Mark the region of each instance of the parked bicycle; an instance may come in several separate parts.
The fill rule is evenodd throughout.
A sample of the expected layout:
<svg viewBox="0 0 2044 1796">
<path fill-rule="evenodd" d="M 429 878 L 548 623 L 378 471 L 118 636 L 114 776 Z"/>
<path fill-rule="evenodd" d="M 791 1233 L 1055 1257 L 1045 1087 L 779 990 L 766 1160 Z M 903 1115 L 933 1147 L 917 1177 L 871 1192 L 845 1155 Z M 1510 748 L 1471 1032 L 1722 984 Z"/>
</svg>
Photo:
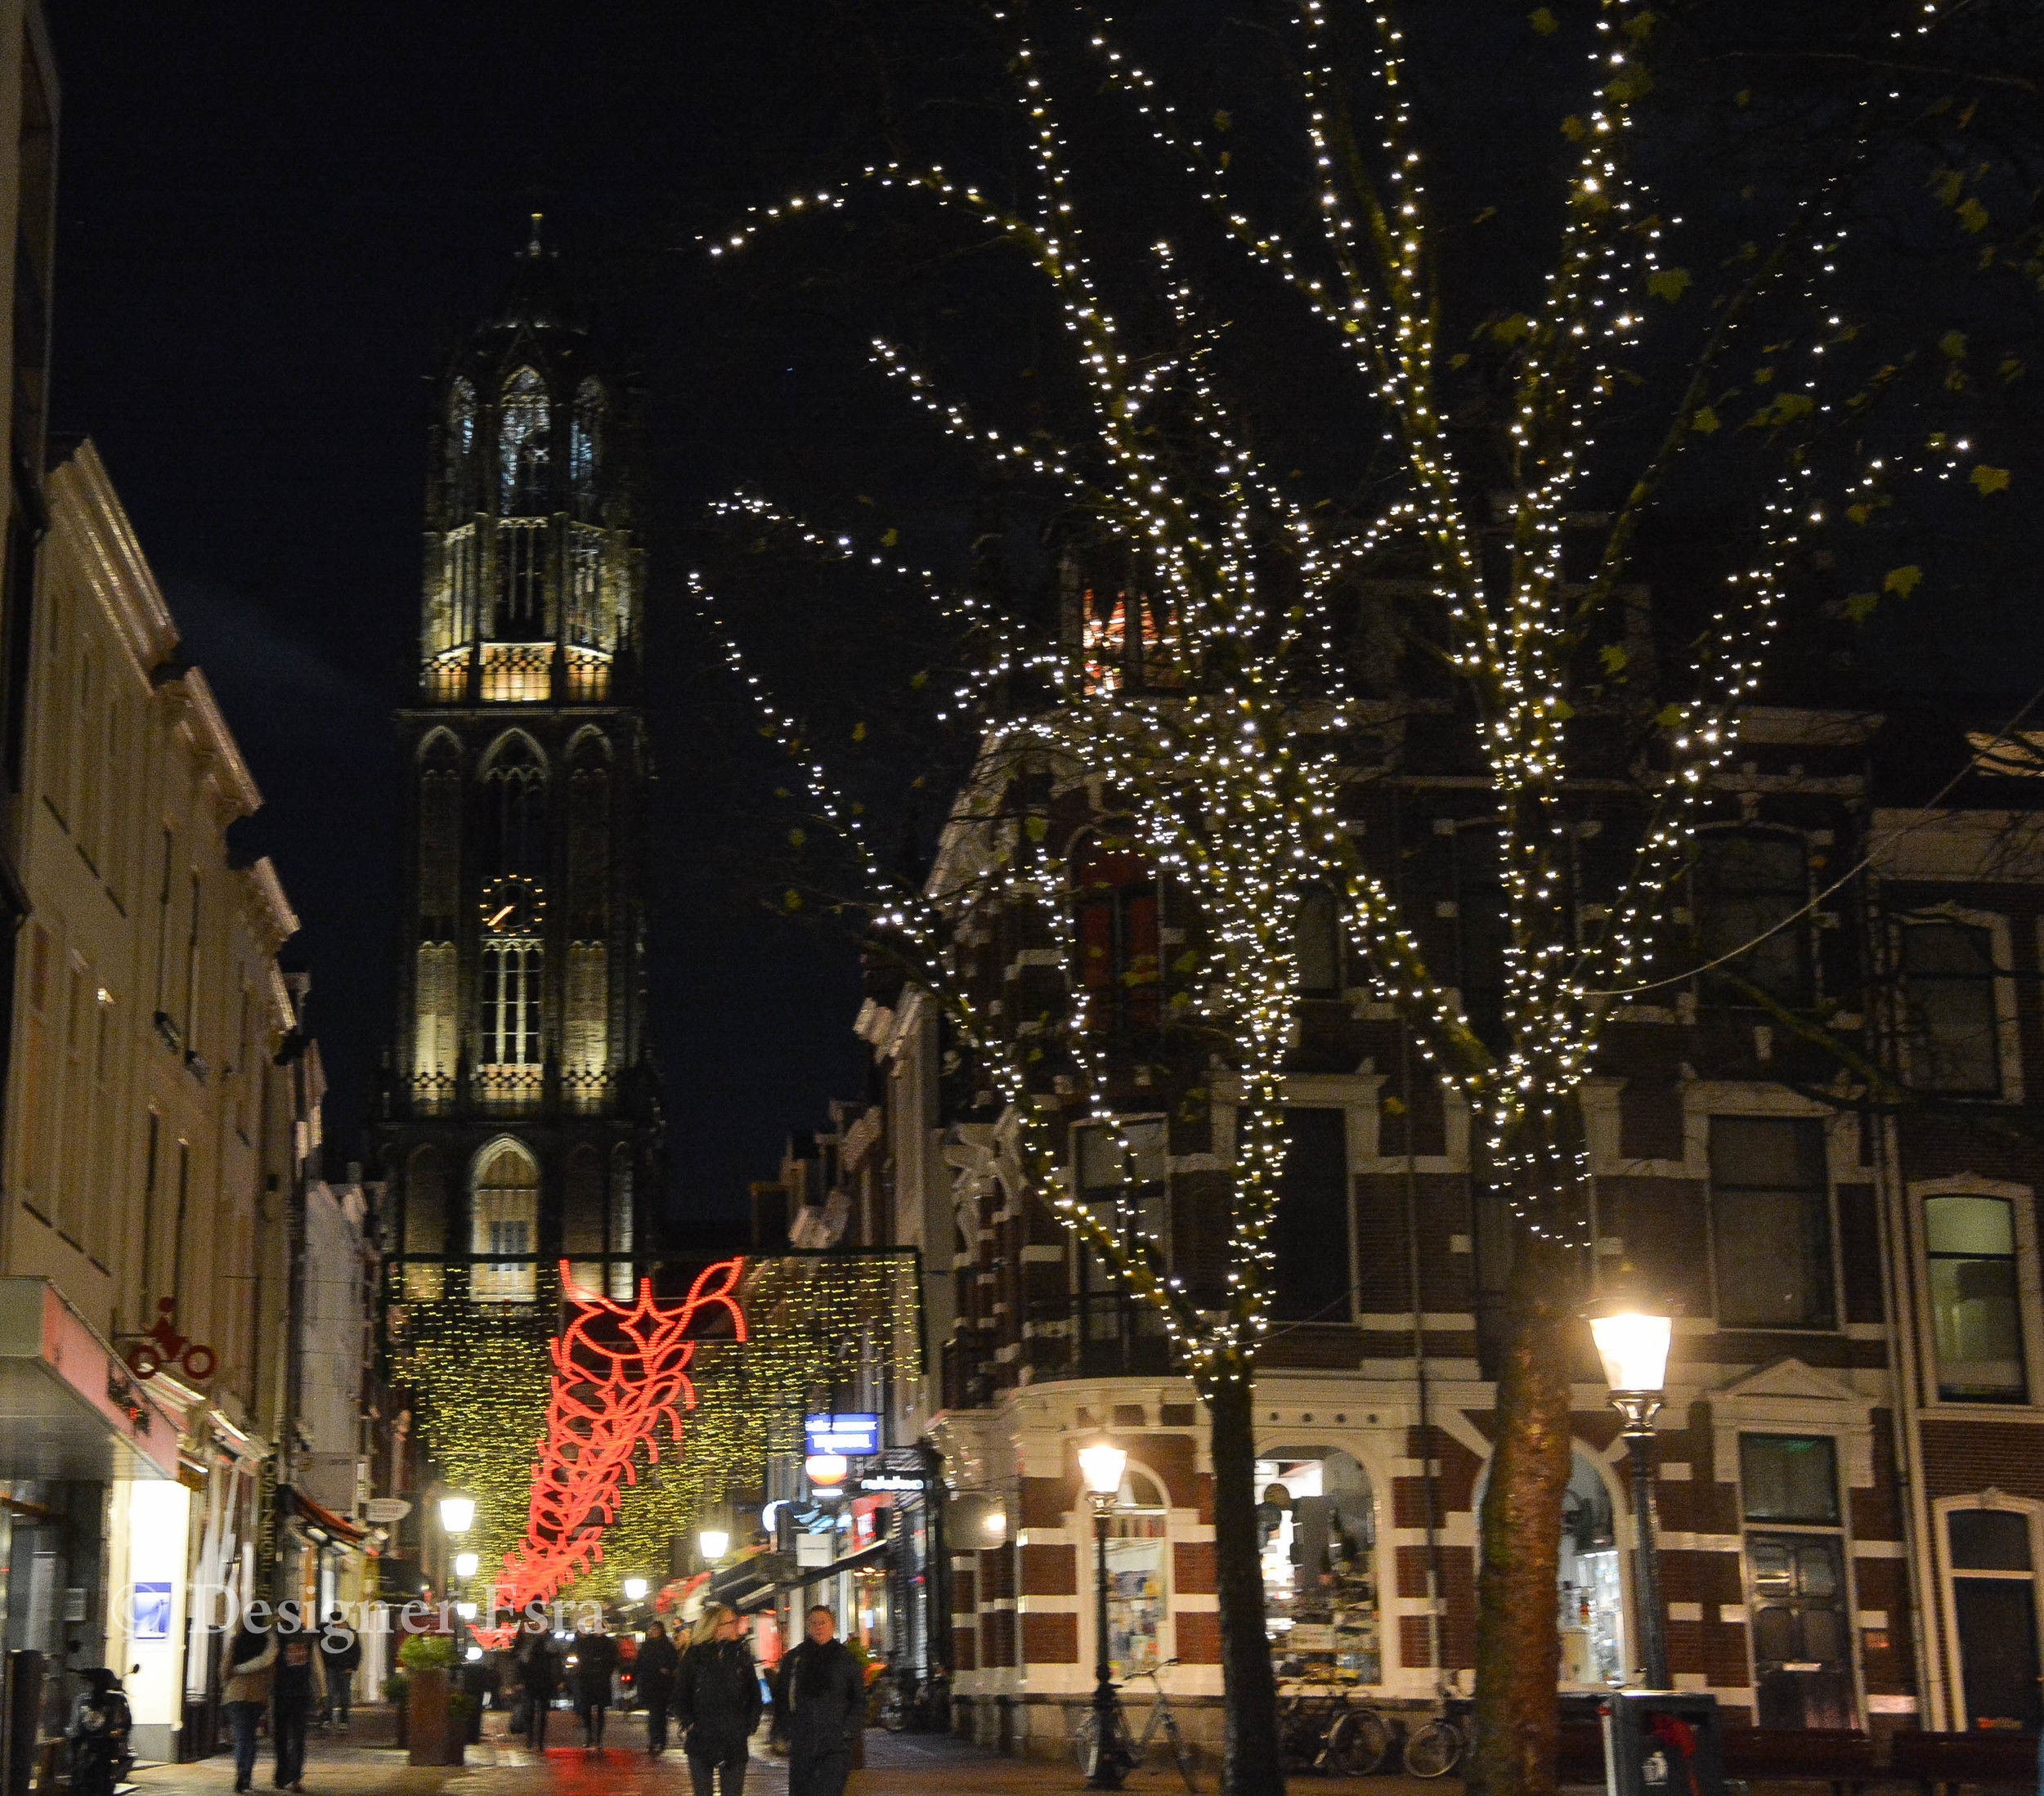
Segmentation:
<svg viewBox="0 0 2044 1796">
<path fill-rule="evenodd" d="M 940 1668 L 930 1677 L 918 1679 L 908 1669 L 886 1675 L 877 1695 L 876 1720 L 883 1729 L 893 1732 L 936 1731 L 948 1728 L 944 1674 Z"/>
<path fill-rule="evenodd" d="M 1279 1717 L 1280 1751 L 1286 1769 L 1359 1777 L 1372 1774 L 1383 1764 L 1393 1744 L 1394 1732 L 1390 1719 L 1374 1709 L 1350 1700 L 1342 1685 L 1305 1684 L 1293 1690 L 1280 1704 Z"/>
<path fill-rule="evenodd" d="M 1405 1743 L 1402 1762 L 1408 1774 L 1430 1780 L 1447 1775 L 1467 1756 L 1474 1743 L 1472 1700 L 1455 1697 L 1444 1690 L 1440 1695 L 1441 1711 L 1411 1733 Z"/>
<path fill-rule="evenodd" d="M 1145 1766 L 1159 1733 L 1163 1736 L 1189 1793 L 1196 1792 L 1193 1753 L 1176 1719 L 1162 1684 L 1160 1673 L 1179 1661 L 1171 1659 L 1134 1673 L 1133 1677 L 1150 1681 L 1155 1698 L 1140 1737 L 1132 1736 L 1117 1686 L 1106 1742 L 1100 1742 L 1098 1713 L 1089 1707 L 1073 1727 L 1070 1740 L 1074 1763 L 1090 1779 L 1095 1772 L 1101 1750 L 1118 1755 L 1123 1771 Z"/>
</svg>

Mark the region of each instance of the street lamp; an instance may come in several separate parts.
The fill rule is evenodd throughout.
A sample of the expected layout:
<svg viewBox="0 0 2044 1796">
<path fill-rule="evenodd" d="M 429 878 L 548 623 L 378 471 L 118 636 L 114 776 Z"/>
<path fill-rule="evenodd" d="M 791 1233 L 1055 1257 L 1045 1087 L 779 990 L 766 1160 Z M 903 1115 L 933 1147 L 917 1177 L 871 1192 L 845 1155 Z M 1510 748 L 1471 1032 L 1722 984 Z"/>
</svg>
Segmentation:
<svg viewBox="0 0 2044 1796">
<path fill-rule="evenodd" d="M 1109 1512 L 1120 1491 L 1127 1456 L 1125 1450 L 1104 1438 L 1080 1449 L 1078 1453 L 1083 1479 L 1094 1509 L 1096 1554 L 1096 1685 L 1092 1704 L 1095 1724 L 1092 1758 L 1086 1788 L 1114 1790 L 1121 1789 L 1128 1763 L 1118 1728 L 1118 1713 L 1111 1674 L 1108 1610 L 1107 1543 Z"/>
<path fill-rule="evenodd" d="M 475 1500 L 470 1496 L 449 1495 L 438 1499 L 438 1512 L 443 1531 L 450 1535 L 464 1534 L 468 1531 L 473 1522 L 476 1507 Z"/>
<path fill-rule="evenodd" d="M 730 1538 L 728 1530 L 714 1528 L 706 1528 L 699 1531 L 698 1543 L 701 1554 L 706 1565 L 713 1566 L 728 1552 Z"/>
<path fill-rule="evenodd" d="M 1589 1322 L 1610 1390 L 1610 1400 L 1624 1418 L 1638 1542 L 1637 1584 L 1646 1686 L 1660 1691 L 1670 1688 L 1664 1611 L 1661 1596 L 1652 1464 L 1653 1418 L 1661 1407 L 1673 1318 L 1663 1309 L 1634 1300 L 1616 1299 L 1595 1308 Z"/>
<path fill-rule="evenodd" d="M 473 1552 L 463 1552 L 455 1556 L 454 1567 L 456 1576 L 464 1579 L 474 1577 L 478 1574 L 480 1562 L 479 1555 Z"/>
<path fill-rule="evenodd" d="M 644 1600 L 650 1588 L 648 1580 L 640 1577 L 630 1577 L 623 1580 L 623 1592 L 628 1601 L 637 1603 Z"/>
</svg>

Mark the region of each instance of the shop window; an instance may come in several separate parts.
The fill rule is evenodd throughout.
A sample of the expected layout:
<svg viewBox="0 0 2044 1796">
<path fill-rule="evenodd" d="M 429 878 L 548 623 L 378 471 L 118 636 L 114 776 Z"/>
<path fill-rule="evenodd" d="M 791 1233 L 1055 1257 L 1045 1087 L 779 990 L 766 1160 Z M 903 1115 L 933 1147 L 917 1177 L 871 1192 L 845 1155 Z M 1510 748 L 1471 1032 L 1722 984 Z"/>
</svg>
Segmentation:
<svg viewBox="0 0 2044 1796">
<path fill-rule="evenodd" d="M 1572 1455 L 1571 1475 L 1563 1496 L 1561 1546 L 1558 1565 L 1562 1684 L 1576 1687 L 1600 1687 L 1626 1675 L 1623 1584 L 1611 1494 L 1594 1466 L 1579 1449 Z"/>
<path fill-rule="evenodd" d="M 2040 1703 L 2040 1664 L 2031 1516 L 2010 1509 L 1953 1508 L 1947 1516 L 1953 1619 L 1957 1636 L 1966 1728 L 2036 1731 L 2044 1724 L 2044 1703 Z"/>
<path fill-rule="evenodd" d="M 1257 1512 L 1267 1623 L 1280 1677 L 1376 1684 L 1383 1680 L 1380 1611 L 1375 1570 L 1375 1511 L 1368 1476 L 1352 1457 L 1338 1449 L 1275 1449 L 1254 1464 L 1260 1499 Z"/>
<path fill-rule="evenodd" d="M 1273 1314 L 1284 1320 L 1345 1323 L 1351 1319 L 1350 1206 L 1344 1111 L 1334 1109 L 1299 1109 L 1284 1113 L 1288 1147 L 1270 1238 L 1275 1261 L 1272 1274 Z"/>
<path fill-rule="evenodd" d="M 1159 886 L 1154 867 L 1126 847 L 1110 847 L 1099 837 L 1088 837 L 1077 848 L 1073 858 L 1078 983 L 1087 998 L 1087 1021 L 1092 1028 L 1112 1032 L 1155 1027 L 1161 1017 L 1161 981 Z"/>
<path fill-rule="evenodd" d="M 1740 1437 L 1742 1510 L 1748 1521 L 1836 1525 L 1840 1519 L 1834 1443 L 1829 1436 L 1794 1436 L 1748 1434 Z"/>
<path fill-rule="evenodd" d="M 1924 1221 L 1939 1395 L 1947 1401 L 2024 1402 L 2028 1397 L 2013 1205 L 2004 1198 L 1957 1194 L 1924 1199 Z"/>
<path fill-rule="evenodd" d="M 1901 932 L 1901 962 L 1911 1082 L 1916 1088 L 1952 1095 L 2001 1095 L 2001 1029 L 1992 930 L 1985 927 L 1943 919 L 1908 923 Z"/>
<path fill-rule="evenodd" d="M 1692 909 L 1700 962 L 1719 962 L 1706 977 L 1706 985 L 1736 1003 L 1745 1000 L 1740 985 L 1754 986 L 1782 1005 L 1806 1007 L 1813 999 L 1813 976 L 1809 931 L 1802 913 L 1809 901 L 1806 846 L 1801 835 L 1785 831 L 1714 831 L 1698 839 L 1692 880 Z"/>
<path fill-rule="evenodd" d="M 1117 1680 L 1155 1669 L 1164 1656 L 1163 1632 L 1168 1605 L 1168 1509 L 1163 1491 L 1146 1473 L 1131 1467 L 1125 1474 L 1115 1508 L 1109 1513 L 1107 1543 L 1109 1661 Z"/>
<path fill-rule="evenodd" d="M 1301 996 L 1325 997 L 1338 996 L 1342 988 L 1342 940 L 1339 901 L 1333 889 L 1316 884 L 1304 888 L 1297 894 L 1293 921 L 1294 958 L 1298 989 Z"/>
<path fill-rule="evenodd" d="M 1726 1328 L 1830 1328 L 1836 1325 L 1831 1214 L 1822 1122 L 1817 1118 L 1712 1117 L 1710 1139 L 1713 1244 L 1718 1320 Z"/>
</svg>

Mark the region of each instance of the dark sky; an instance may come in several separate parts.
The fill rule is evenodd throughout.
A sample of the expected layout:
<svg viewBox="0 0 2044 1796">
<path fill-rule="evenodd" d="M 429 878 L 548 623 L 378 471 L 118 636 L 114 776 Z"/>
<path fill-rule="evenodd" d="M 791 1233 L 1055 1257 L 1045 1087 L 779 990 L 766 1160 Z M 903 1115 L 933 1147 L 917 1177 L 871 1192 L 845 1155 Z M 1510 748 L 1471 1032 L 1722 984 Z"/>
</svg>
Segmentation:
<svg viewBox="0 0 2044 1796">
<path fill-rule="evenodd" d="M 54 423 L 96 440 L 195 659 L 212 678 L 268 801 L 249 842 L 273 854 L 306 928 L 289 952 L 314 970 L 314 1019 L 336 1089 L 329 1123 L 345 1159 L 387 1017 L 393 797 L 387 714 L 417 611 L 426 385 L 442 343 L 493 299 L 536 208 L 569 262 L 616 293 L 649 373 L 655 544 L 702 494 L 724 487 L 801 409 L 784 393 L 778 413 L 699 324 L 707 270 L 692 239 L 831 148 L 832 114 L 809 102 L 819 45 L 799 29 L 800 10 L 610 5 L 369 5 L 274 11 L 59 2 L 53 22 L 62 87 Z M 690 713 L 715 682 L 702 647 L 668 617 L 659 628 L 661 840 L 654 970 L 656 1029 L 669 1086 L 674 1159 L 690 1208 L 732 1212 L 747 1180 L 770 1175 L 787 1130 L 819 1120 L 827 1097 L 861 1090 L 849 953 L 766 917 L 744 881 L 724 878 L 715 830 L 723 799 L 692 789 L 701 737 Z M 653 602 L 673 610 L 676 554 L 656 557 Z"/>
</svg>

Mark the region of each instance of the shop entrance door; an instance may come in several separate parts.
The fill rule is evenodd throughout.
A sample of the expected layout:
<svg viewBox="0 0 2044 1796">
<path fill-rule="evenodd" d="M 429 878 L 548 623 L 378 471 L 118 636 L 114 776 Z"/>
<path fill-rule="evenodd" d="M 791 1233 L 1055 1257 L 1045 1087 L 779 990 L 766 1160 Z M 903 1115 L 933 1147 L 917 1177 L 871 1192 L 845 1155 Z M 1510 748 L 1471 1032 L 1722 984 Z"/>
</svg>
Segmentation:
<svg viewBox="0 0 2044 1796">
<path fill-rule="evenodd" d="M 1834 1536 L 1754 1533 L 1746 1537 L 1751 1624 L 1757 1688 L 1757 1724 L 1763 1728 L 1853 1728 L 1855 1720 L 1842 1541 Z"/>
</svg>

